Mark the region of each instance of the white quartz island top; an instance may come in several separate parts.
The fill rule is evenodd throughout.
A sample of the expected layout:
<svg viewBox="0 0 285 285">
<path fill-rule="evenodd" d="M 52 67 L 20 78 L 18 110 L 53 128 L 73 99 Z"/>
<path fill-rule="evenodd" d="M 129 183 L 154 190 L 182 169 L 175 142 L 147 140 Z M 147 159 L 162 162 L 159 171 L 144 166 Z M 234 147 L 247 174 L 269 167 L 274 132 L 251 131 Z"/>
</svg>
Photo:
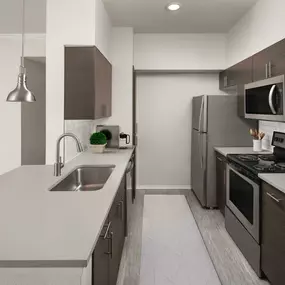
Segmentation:
<svg viewBox="0 0 285 285">
<path fill-rule="evenodd" d="M 215 147 L 214 150 L 225 156 L 227 156 L 229 154 L 255 154 L 253 153 L 262 154 L 267 154 L 271 153 L 270 151 L 266 151 L 266 150 L 259 152 L 255 152 L 253 151 L 253 147 Z"/>
<path fill-rule="evenodd" d="M 53 166 L 23 166 L 5 174 L 0 177 L 0 267 L 86 267 L 91 256 L 103 225 L 121 182 L 133 150 L 134 149 L 126 149 L 103 154 L 82 153 L 65 165 L 62 171 L 62 177 L 53 177 Z M 54 192 L 48 191 L 74 169 L 79 166 L 114 165 L 114 170 L 102 190 L 91 192 Z"/>
</svg>

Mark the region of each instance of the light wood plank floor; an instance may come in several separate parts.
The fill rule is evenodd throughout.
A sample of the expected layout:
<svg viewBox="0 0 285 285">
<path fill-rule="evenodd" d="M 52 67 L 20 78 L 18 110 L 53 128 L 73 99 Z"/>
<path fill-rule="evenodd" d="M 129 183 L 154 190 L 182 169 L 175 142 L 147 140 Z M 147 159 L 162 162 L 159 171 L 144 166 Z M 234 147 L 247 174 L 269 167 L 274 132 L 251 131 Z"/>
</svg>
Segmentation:
<svg viewBox="0 0 285 285">
<path fill-rule="evenodd" d="M 224 219 L 218 210 L 206 210 L 202 208 L 193 193 L 191 192 L 185 196 L 189 205 L 197 224 L 218 275 L 223 285 L 269 285 L 268 281 L 260 280 L 256 275 L 226 231 L 224 224 Z M 139 190 L 137 193 L 137 199 L 131 210 L 132 220 L 129 230 L 130 234 L 125 243 L 123 254 L 117 285 L 139 285 L 140 277 L 141 258 L 142 236 L 143 217 L 144 197 L 145 191 Z M 156 190 L 154 194 L 167 194 L 164 192 L 160 193 Z"/>
<path fill-rule="evenodd" d="M 186 196 L 187 200 L 209 253 L 220 279 L 223 285 L 270 285 L 267 281 L 259 279 L 225 229 L 224 218 L 219 210 L 207 210 L 202 208 L 192 191 Z"/>
<path fill-rule="evenodd" d="M 140 278 L 141 257 L 142 239 L 143 218 L 144 198 L 144 190 L 138 190 L 137 193 L 135 202 L 128 211 L 129 211 L 132 218 L 129 227 L 129 234 L 125 241 L 119 273 L 118 278 L 117 285 L 138 285 Z"/>
</svg>

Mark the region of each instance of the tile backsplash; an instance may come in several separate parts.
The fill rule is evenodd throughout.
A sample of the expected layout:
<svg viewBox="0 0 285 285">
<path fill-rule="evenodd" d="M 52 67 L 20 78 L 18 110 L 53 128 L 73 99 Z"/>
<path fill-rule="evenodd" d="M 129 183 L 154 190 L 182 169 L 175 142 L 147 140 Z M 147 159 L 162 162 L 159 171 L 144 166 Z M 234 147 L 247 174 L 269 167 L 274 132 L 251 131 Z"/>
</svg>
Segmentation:
<svg viewBox="0 0 285 285">
<path fill-rule="evenodd" d="M 264 149 L 272 150 L 271 142 L 272 140 L 273 133 L 274 131 L 285 132 L 285 123 L 280 122 L 264 121 L 259 121 L 259 130 L 265 133 L 266 134 L 263 140 L 262 144 Z"/>
<path fill-rule="evenodd" d="M 83 145 L 84 149 L 87 149 L 89 145 L 89 140 L 90 136 L 94 129 L 95 124 L 95 120 L 65 120 L 65 132 L 70 132 L 75 134 L 80 140 Z M 75 142 L 71 139 L 69 138 L 65 138 L 65 160 L 66 162 L 72 159 L 77 155 L 77 151 Z"/>
</svg>

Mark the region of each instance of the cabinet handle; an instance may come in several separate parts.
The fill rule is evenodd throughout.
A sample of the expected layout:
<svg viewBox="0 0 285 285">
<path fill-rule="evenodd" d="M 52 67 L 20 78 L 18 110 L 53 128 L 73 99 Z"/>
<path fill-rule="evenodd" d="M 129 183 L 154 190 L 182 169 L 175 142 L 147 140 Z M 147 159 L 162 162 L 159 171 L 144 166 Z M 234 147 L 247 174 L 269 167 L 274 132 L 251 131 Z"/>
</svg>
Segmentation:
<svg viewBox="0 0 285 285">
<path fill-rule="evenodd" d="M 279 199 L 273 196 L 274 195 L 267 192 L 266 195 L 267 193 L 267 197 L 268 196 L 276 202 L 279 203 L 283 200 L 281 199 Z"/>
<path fill-rule="evenodd" d="M 224 186 L 226 186 L 226 170 L 224 168 Z"/>
<path fill-rule="evenodd" d="M 118 204 L 119 209 L 120 208 L 121 219 L 123 222 L 124 218 L 124 202 L 122 199 Z"/>
<path fill-rule="evenodd" d="M 266 80 L 268 77 L 268 64 L 265 64 L 265 70 Z"/>
<path fill-rule="evenodd" d="M 272 76 L 272 63 L 273 62 L 269 61 L 268 66 L 268 75 L 270 79 Z"/>
<path fill-rule="evenodd" d="M 110 247 L 109 251 L 104 254 L 110 255 L 110 256 L 112 260 L 113 254 L 113 232 L 110 232 L 110 236 L 108 238 Z"/>
<path fill-rule="evenodd" d="M 110 222 L 106 225 L 104 226 L 107 227 L 105 234 L 101 236 L 104 240 L 107 239 L 108 235 L 112 222 Z"/>
</svg>

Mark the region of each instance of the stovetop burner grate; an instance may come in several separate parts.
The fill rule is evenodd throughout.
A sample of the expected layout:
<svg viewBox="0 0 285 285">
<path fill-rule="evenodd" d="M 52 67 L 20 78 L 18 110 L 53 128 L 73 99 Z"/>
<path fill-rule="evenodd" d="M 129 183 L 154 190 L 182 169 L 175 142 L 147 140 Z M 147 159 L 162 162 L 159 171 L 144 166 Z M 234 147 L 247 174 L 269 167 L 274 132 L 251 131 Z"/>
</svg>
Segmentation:
<svg viewBox="0 0 285 285">
<path fill-rule="evenodd" d="M 284 170 L 285 170 L 285 163 L 277 163 L 275 166 L 279 169 Z"/>
<path fill-rule="evenodd" d="M 274 166 L 263 165 L 261 164 L 256 164 L 258 165 L 254 165 L 253 168 L 259 171 L 272 171 L 274 170 Z"/>
<path fill-rule="evenodd" d="M 270 161 L 274 162 L 276 159 L 274 155 L 258 155 L 258 158 L 261 160 L 266 161 Z"/>
<path fill-rule="evenodd" d="M 239 155 L 238 158 L 239 159 L 242 161 L 254 161 L 252 162 L 257 161 L 259 160 L 257 156 L 251 155 Z"/>
</svg>

